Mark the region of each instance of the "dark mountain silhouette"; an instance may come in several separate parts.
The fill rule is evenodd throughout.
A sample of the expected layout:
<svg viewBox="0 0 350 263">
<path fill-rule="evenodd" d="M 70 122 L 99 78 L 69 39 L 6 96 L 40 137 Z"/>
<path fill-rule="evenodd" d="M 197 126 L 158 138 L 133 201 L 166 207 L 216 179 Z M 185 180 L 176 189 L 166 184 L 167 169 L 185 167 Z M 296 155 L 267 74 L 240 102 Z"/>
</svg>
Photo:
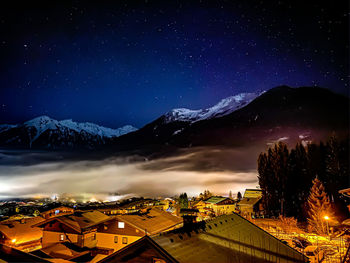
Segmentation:
<svg viewBox="0 0 350 263">
<path fill-rule="evenodd" d="M 0 125 L 0 147 L 28 149 L 38 149 L 73 150 L 78 149 L 101 150 L 107 153 L 113 152 L 134 151 L 145 153 L 154 153 L 176 149 L 180 147 L 209 146 L 223 146 L 232 147 L 254 145 L 265 146 L 281 140 L 293 144 L 297 142 L 308 143 L 313 141 L 324 140 L 333 134 L 341 138 L 349 135 L 349 98 L 326 89 L 317 87 L 309 87 L 291 88 L 287 86 L 281 86 L 269 90 L 259 95 L 249 94 L 233 96 L 223 100 L 213 107 L 203 110 L 174 109 L 138 130 L 130 126 L 115 130 L 88 123 L 76 123 L 69 120 L 57 121 L 44 116 L 19 125 Z M 231 104 L 234 109 L 229 109 Z"/>
<path fill-rule="evenodd" d="M 156 148 L 162 145 L 167 145 L 179 147 L 186 147 L 216 145 L 227 146 L 242 146 L 257 143 L 269 144 L 281 139 L 294 144 L 297 140 L 305 143 L 325 139 L 333 134 L 343 137 L 348 135 L 349 113 L 349 98 L 332 92 L 326 89 L 317 87 L 309 87 L 291 88 L 287 86 L 281 86 L 272 89 L 262 94 L 246 106 L 222 117 L 214 118 L 191 123 L 191 122 L 176 121 L 168 122 L 164 115 L 135 132 L 130 133 L 115 139 L 113 143 L 116 149 Z"/>
</svg>

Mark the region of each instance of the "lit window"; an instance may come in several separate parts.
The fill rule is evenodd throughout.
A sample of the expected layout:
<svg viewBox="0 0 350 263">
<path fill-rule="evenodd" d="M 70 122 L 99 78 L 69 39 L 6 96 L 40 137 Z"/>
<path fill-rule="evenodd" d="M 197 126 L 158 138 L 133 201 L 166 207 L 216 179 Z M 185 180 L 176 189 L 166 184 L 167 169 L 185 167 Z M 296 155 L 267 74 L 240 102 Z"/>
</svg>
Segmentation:
<svg viewBox="0 0 350 263">
<path fill-rule="evenodd" d="M 125 227 L 125 223 L 123 222 L 118 222 L 118 228 L 124 228 Z"/>
<path fill-rule="evenodd" d="M 118 236 L 114 236 L 114 243 L 118 243 Z"/>
<path fill-rule="evenodd" d="M 94 233 L 93 237 L 92 235 L 92 240 L 96 240 L 96 233 Z"/>
<path fill-rule="evenodd" d="M 122 243 L 125 244 L 129 243 L 128 242 L 128 238 L 127 237 L 123 237 L 122 239 Z"/>
<path fill-rule="evenodd" d="M 58 240 L 63 241 L 64 241 L 64 234 L 60 234 L 60 239 Z"/>
</svg>

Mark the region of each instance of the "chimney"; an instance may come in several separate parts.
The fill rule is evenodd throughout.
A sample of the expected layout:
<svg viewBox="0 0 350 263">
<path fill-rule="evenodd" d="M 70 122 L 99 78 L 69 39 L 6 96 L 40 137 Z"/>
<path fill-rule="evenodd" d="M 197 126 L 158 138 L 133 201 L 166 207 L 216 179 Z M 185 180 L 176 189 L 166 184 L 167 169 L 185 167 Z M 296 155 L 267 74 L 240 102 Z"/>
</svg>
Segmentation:
<svg viewBox="0 0 350 263">
<path fill-rule="evenodd" d="M 197 221 L 197 215 L 199 211 L 197 210 L 199 209 L 181 209 L 180 212 L 181 217 L 182 215 L 184 228 L 192 227 Z"/>
</svg>

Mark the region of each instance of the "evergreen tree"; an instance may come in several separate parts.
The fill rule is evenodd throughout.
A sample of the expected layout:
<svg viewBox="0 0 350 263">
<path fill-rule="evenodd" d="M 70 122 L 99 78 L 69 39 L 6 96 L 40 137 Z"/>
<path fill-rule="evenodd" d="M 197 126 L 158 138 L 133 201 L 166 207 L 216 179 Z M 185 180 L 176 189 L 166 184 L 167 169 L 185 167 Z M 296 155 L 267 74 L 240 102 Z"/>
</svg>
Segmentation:
<svg viewBox="0 0 350 263">
<path fill-rule="evenodd" d="M 349 160 L 348 145 L 345 145 L 349 142 L 339 142 L 334 136 L 329 139 L 326 145 L 326 158 L 325 162 L 326 166 L 326 175 L 325 177 L 326 181 L 325 186 L 331 195 L 331 199 L 337 198 L 340 187 L 344 187 L 349 186 Z"/>
<path fill-rule="evenodd" d="M 229 197 L 231 200 L 233 196 L 232 195 L 232 191 L 230 189 L 229 193 Z"/>
<path fill-rule="evenodd" d="M 188 208 L 188 198 L 186 193 L 182 193 L 181 195 L 180 193 L 179 199 L 179 203 L 180 209 L 184 208 Z"/>
<path fill-rule="evenodd" d="M 330 218 L 334 218 L 332 208 L 328 197 L 325 191 L 325 189 L 321 181 L 316 177 L 313 181 L 313 186 L 311 187 L 310 194 L 307 201 L 308 209 L 308 222 L 311 229 L 319 234 L 327 234 L 327 226 L 324 217 L 327 216 Z"/>
<path fill-rule="evenodd" d="M 258 178 L 260 187 L 262 190 L 262 203 L 267 214 L 271 214 L 271 212 L 273 209 L 272 207 L 274 191 L 274 185 L 272 172 L 268 157 L 271 150 L 272 149 L 268 149 L 268 154 L 264 153 L 261 153 L 258 158 Z"/>
<path fill-rule="evenodd" d="M 242 199 L 242 195 L 239 191 L 237 194 L 237 199 L 240 200 Z"/>
<path fill-rule="evenodd" d="M 287 195 L 288 171 L 288 160 L 289 152 L 286 144 L 280 142 L 273 147 L 274 148 L 269 148 L 267 155 L 263 153 L 259 155 L 258 162 L 258 171 L 259 175 L 258 177 L 260 186 L 262 190 L 263 198 L 263 203 L 264 207 L 268 214 L 276 216 L 280 214 L 284 214 L 285 204 Z"/>
<path fill-rule="evenodd" d="M 281 142 L 268 149 L 267 153 L 261 153 L 258 158 L 258 176 L 260 188 L 262 189 L 262 202 L 267 215 L 272 215 L 276 216 L 280 214 L 291 217 L 296 217 L 300 220 L 305 220 L 308 216 L 308 209 L 305 201 L 308 197 L 309 191 L 313 184 L 313 178 L 318 177 L 324 184 L 325 191 L 329 194 L 333 207 L 337 209 L 337 213 L 341 214 L 346 217 L 348 212 L 345 209 L 344 201 L 339 198 L 339 190 L 345 188 L 350 187 L 349 164 L 349 140 L 339 141 L 333 136 L 326 144 L 310 144 L 305 148 L 300 142 L 290 152 L 285 144 Z"/>
<path fill-rule="evenodd" d="M 209 190 L 205 190 L 204 193 L 200 193 L 199 197 L 201 200 L 205 200 L 213 196 L 213 195 Z"/>
<path fill-rule="evenodd" d="M 300 143 L 298 143 L 295 148 L 291 150 L 288 159 L 288 174 L 286 180 L 287 187 L 286 188 L 285 214 L 285 215 L 290 216 L 297 216 L 300 220 L 302 213 L 303 202 L 307 199 L 308 193 L 311 186 L 311 180 L 315 175 L 312 176 L 312 178 L 308 178 L 308 174 L 307 169 L 308 165 L 307 158 L 307 154 L 304 146 Z"/>
</svg>

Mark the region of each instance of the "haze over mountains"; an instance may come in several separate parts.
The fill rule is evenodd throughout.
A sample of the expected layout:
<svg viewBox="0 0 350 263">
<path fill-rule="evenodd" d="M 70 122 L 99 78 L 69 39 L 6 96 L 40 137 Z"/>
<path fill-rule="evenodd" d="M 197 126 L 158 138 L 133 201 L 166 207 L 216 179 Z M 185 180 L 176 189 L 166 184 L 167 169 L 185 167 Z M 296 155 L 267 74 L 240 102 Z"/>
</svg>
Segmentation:
<svg viewBox="0 0 350 263">
<path fill-rule="evenodd" d="M 326 89 L 315 87 L 292 88 L 285 86 L 281 86 L 262 93 L 242 93 L 222 100 L 212 107 L 200 110 L 174 109 L 138 130 L 129 125 L 116 129 L 112 129 L 89 123 L 78 123 L 71 120 L 58 121 L 45 116 L 39 117 L 21 124 L 13 125 L 0 125 L 0 146 L 8 148 L 33 149 L 91 149 L 108 149 L 113 151 L 147 149 L 156 150 L 165 147 L 219 146 L 240 146 L 256 144 L 265 145 L 279 140 L 288 141 L 292 143 L 299 141 L 305 143 L 315 140 L 324 139 L 334 133 L 339 136 L 348 136 L 349 98 L 332 92 Z"/>
</svg>

